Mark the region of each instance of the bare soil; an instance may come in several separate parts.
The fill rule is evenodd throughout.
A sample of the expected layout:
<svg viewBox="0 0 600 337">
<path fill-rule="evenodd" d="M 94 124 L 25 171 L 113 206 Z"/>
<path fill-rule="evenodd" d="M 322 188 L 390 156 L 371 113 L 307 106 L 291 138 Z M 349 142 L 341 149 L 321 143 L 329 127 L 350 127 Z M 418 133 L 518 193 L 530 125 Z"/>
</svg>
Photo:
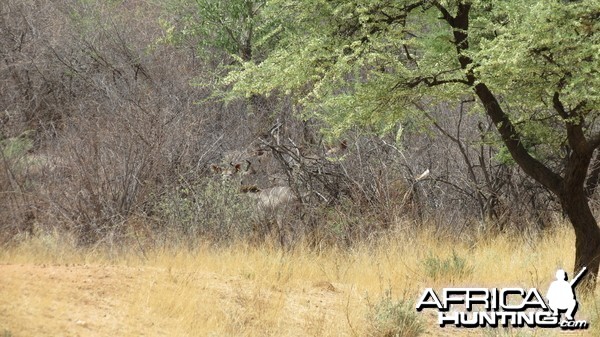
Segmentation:
<svg viewBox="0 0 600 337">
<path fill-rule="evenodd" d="M 168 283 L 171 288 L 182 282 L 194 283 L 193 293 L 208 306 L 220 306 L 231 309 L 231 314 L 244 318 L 239 324 L 261 324 L 253 321 L 260 317 L 244 317 L 243 307 L 255 306 L 256 296 L 252 294 L 256 286 L 249 280 L 222 276 L 211 273 L 194 272 L 192 276 L 186 275 L 172 276 L 174 272 L 148 267 L 67 265 L 0 265 L 0 337 L 56 336 L 159 336 L 190 335 L 181 329 L 181 321 L 176 312 L 170 315 L 158 310 L 145 309 L 143 303 L 131 303 L 139 300 L 144 288 L 151 288 L 159 282 Z M 293 313 L 287 321 L 289 335 L 302 335 L 308 325 L 301 319 L 313 317 L 312 313 L 321 317 L 327 313 L 328 319 L 343 319 L 342 312 L 333 312 L 333 304 L 341 293 L 330 283 L 325 282 L 309 285 L 308 289 L 300 289 L 287 295 L 282 311 Z M 267 298 L 273 298 L 281 289 L 270 289 L 259 292 Z M 207 319 L 199 312 L 198 320 Z M 198 332 L 203 335 L 208 332 L 200 328 Z M 165 293 L 164 298 L 168 299 L 170 295 Z"/>
</svg>

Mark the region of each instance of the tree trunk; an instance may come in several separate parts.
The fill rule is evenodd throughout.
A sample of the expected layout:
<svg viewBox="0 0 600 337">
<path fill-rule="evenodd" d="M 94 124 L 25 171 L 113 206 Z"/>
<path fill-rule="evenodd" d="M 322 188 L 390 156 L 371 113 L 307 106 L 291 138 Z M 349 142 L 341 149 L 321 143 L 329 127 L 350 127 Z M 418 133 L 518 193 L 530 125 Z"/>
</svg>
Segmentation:
<svg viewBox="0 0 600 337">
<path fill-rule="evenodd" d="M 575 263 L 572 278 L 584 267 L 587 267 L 587 272 L 582 280 L 578 289 L 585 293 L 591 292 L 595 289 L 596 279 L 598 274 L 600 263 L 600 229 L 593 215 L 588 203 L 587 198 L 583 190 L 573 193 L 564 193 L 560 199 L 564 211 L 567 215 L 574 229 L 576 238 L 575 247 Z"/>
</svg>

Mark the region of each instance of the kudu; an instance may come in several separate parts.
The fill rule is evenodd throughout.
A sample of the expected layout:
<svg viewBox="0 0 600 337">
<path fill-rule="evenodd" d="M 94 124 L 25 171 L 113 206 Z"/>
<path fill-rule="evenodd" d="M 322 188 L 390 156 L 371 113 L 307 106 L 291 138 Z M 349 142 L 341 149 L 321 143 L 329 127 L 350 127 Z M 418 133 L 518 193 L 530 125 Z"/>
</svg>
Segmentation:
<svg viewBox="0 0 600 337">
<path fill-rule="evenodd" d="M 293 190 L 288 186 L 277 186 L 266 188 L 260 188 L 256 185 L 247 183 L 248 178 L 256 174 L 251 162 L 247 160 L 244 166 L 240 163 L 230 163 L 228 167 L 224 167 L 217 165 L 212 165 L 213 173 L 220 174 L 223 181 L 240 185 L 239 191 L 255 201 L 257 219 L 253 226 L 254 234 L 260 239 L 264 238 L 269 233 L 275 236 L 283 247 L 292 239 L 294 226 L 290 225 L 291 215 L 297 212 L 301 205 L 301 201 Z"/>
</svg>

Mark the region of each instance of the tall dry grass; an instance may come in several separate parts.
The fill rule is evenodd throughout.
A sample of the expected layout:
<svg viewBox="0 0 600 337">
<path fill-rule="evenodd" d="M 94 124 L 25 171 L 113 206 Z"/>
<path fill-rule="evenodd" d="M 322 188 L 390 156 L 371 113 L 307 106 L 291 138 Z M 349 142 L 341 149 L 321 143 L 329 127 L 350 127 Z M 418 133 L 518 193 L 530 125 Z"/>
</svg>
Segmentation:
<svg viewBox="0 0 600 337">
<path fill-rule="evenodd" d="M 83 250 L 62 236 L 37 237 L 0 252 L 0 264 L 63 266 L 83 265 L 89 268 L 110 268 L 114 282 L 109 289 L 119 294 L 118 311 L 124 318 L 123 324 L 133 326 L 136 320 L 150 320 L 154 330 L 173 336 L 378 336 L 373 312 L 384 297 L 413 304 L 425 287 L 439 288 L 457 286 L 538 288 L 544 294 L 557 268 L 572 270 L 574 236 L 567 227 L 558 226 L 556 230 L 538 238 L 525 238 L 512 235 L 455 240 L 446 239 L 431 231 L 390 235 L 374 243 L 359 245 L 351 249 L 328 248 L 320 250 L 300 245 L 290 251 L 283 251 L 274 245 L 250 246 L 242 242 L 216 248 L 208 244 L 199 246 L 192 250 L 172 248 L 147 251 L 145 257 L 125 249 L 119 252 L 88 248 Z M 593 298 L 581 299 L 581 306 L 577 318 L 591 321 L 591 329 L 583 333 L 596 336 L 600 329 L 600 312 L 597 293 Z M 468 331 L 445 331 L 435 326 L 435 313 L 425 311 L 417 315 L 426 335 L 460 334 Z M 490 335 L 560 335 L 560 331 L 530 331 L 486 331 Z M 18 303 L 18 289 L 3 289 L 2 299 L 19 307 L 29 303 Z M 61 298 L 60 288 L 55 288 L 53 293 L 35 295 Z M 49 327 L 49 332 L 61 332 L 60 327 Z M 34 302 L 43 305 L 52 301 L 42 299 Z M 23 323 L 40 317 L 23 317 Z"/>
</svg>

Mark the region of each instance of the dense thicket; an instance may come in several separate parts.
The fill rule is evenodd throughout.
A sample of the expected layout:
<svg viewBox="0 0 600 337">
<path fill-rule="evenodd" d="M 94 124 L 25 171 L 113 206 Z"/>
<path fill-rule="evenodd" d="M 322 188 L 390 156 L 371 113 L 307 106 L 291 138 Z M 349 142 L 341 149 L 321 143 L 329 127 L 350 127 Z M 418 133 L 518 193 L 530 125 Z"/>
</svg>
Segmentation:
<svg viewBox="0 0 600 337">
<path fill-rule="evenodd" d="M 270 220 L 256 217 L 251 199 L 239 191 L 239 179 L 224 180 L 210 166 L 231 167 L 240 164 L 253 173 L 243 177 L 243 184 L 260 188 L 289 185 L 302 200 L 302 209 L 286 221 L 294 226 L 294 239 L 302 237 L 315 244 L 351 244 L 355 240 L 369 239 L 390 231 L 417 229 L 424 224 L 432 225 L 445 234 L 463 236 L 482 231 L 539 230 L 548 227 L 554 218 L 562 216 L 559 206 L 547 190 L 522 173 L 504 150 L 500 150 L 491 117 L 472 111 L 470 97 L 434 104 L 422 95 L 424 116 L 388 124 L 383 129 L 351 122 L 334 134 L 321 132 L 329 125 L 298 101 L 298 91 L 308 90 L 308 84 L 296 83 L 293 91 L 278 90 L 225 100 L 221 79 L 245 62 L 261 63 L 284 37 L 278 32 L 287 29 L 285 16 L 277 20 L 262 17 L 265 1 L 230 1 L 231 8 L 212 1 L 89 1 L 7 0 L 0 4 L 0 231 L 4 243 L 51 229 L 73 234 L 82 245 L 132 241 L 149 246 L 176 241 L 194 246 L 200 239 L 223 243 L 236 238 L 261 239 L 257 223 Z M 282 70 L 280 81 L 295 81 Z M 346 79 L 368 75 L 357 72 Z M 330 100 L 325 108 L 336 109 Z M 350 89 L 342 87 L 332 96 Z M 415 179 L 428 170 L 429 176 Z"/>
</svg>

